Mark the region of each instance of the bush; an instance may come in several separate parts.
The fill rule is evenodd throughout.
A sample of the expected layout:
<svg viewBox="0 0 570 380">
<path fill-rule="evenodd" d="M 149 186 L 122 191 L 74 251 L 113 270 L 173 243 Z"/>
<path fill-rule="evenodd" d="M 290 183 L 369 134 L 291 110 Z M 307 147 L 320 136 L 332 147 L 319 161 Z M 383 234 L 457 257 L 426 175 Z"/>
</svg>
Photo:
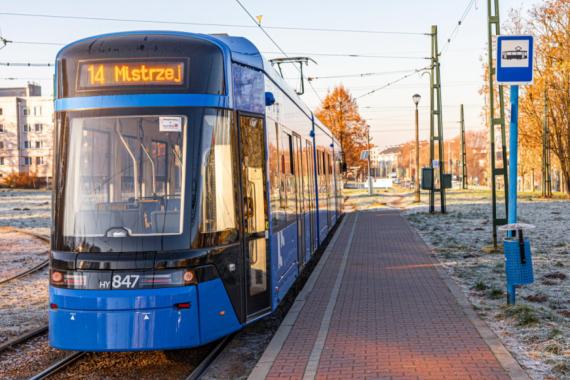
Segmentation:
<svg viewBox="0 0 570 380">
<path fill-rule="evenodd" d="M 2 179 L 2 187 L 14 188 L 35 189 L 41 188 L 40 187 L 43 183 L 42 179 L 38 178 L 35 173 L 11 173 Z"/>
</svg>

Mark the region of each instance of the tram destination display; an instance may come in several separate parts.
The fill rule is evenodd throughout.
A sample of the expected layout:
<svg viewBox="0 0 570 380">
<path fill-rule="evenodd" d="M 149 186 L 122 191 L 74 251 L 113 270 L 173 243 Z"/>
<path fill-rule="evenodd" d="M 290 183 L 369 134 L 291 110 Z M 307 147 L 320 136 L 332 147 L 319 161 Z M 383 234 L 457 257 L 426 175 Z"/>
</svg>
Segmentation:
<svg viewBox="0 0 570 380">
<path fill-rule="evenodd" d="M 162 86 L 171 87 L 182 87 L 187 86 L 186 74 L 187 68 L 187 62 L 184 60 L 167 60 L 130 59 L 126 60 L 107 60 L 79 61 L 79 65 L 77 83 L 77 89 L 82 91 L 112 88 L 133 87 Z"/>
</svg>

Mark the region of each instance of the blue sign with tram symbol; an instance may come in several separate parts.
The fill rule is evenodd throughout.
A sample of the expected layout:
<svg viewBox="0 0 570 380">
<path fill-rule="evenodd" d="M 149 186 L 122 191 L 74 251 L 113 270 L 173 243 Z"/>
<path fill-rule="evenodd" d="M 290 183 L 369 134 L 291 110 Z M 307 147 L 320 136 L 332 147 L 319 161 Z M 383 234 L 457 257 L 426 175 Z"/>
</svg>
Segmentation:
<svg viewBox="0 0 570 380">
<path fill-rule="evenodd" d="M 533 67 L 534 45 L 534 40 L 532 36 L 498 36 L 497 41 L 496 70 L 496 78 L 498 83 L 509 84 L 530 84 L 533 80 Z"/>
</svg>

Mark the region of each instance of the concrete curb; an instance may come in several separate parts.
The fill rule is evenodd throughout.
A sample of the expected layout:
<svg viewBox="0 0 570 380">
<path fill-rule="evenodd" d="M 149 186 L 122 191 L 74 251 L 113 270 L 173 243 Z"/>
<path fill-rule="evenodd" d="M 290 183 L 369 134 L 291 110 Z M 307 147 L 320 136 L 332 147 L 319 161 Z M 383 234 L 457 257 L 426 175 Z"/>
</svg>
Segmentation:
<svg viewBox="0 0 570 380">
<path fill-rule="evenodd" d="M 529 376 L 506 348 L 498 337 L 478 315 L 474 310 L 472 305 L 461 289 L 449 275 L 441 265 L 434 265 L 439 276 L 444 282 L 461 307 L 464 313 L 477 330 L 480 335 L 491 350 L 498 361 L 505 370 L 512 380 L 531 380 Z M 432 254 L 431 259 L 441 264 L 432 248 L 423 238 L 415 228 L 406 220 L 413 234 L 426 245 Z"/>
</svg>

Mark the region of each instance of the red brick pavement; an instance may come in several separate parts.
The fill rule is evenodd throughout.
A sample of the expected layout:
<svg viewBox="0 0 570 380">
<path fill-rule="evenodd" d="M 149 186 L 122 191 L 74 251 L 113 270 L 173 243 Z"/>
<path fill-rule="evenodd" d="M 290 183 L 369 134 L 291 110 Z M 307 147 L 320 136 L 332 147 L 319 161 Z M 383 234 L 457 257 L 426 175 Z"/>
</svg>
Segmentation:
<svg viewBox="0 0 570 380">
<path fill-rule="evenodd" d="M 318 353 L 317 379 L 478 379 L 508 379 L 509 377 L 434 268 L 435 261 L 430 257 L 428 247 L 417 236 L 399 213 L 391 211 L 368 211 L 359 213 L 341 285 L 332 315 L 324 346 Z M 267 379 L 301 379 L 304 375 L 313 378 L 310 372 L 305 373 L 318 334 L 355 218 L 355 214 L 349 214 L 343 228 L 339 231 L 340 235 L 315 285 L 273 364 Z"/>
</svg>

